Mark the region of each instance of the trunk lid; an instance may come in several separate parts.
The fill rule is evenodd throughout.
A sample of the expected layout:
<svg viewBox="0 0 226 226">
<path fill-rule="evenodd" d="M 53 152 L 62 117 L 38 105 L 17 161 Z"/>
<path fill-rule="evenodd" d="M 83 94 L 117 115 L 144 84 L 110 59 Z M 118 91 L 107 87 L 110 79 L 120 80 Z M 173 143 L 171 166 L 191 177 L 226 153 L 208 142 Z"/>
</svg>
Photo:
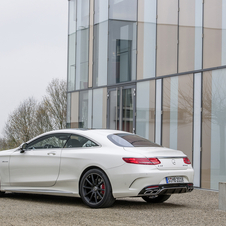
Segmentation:
<svg viewBox="0 0 226 226">
<path fill-rule="evenodd" d="M 187 157 L 182 151 L 176 150 L 171 149 L 163 147 L 125 147 L 124 149 L 129 152 L 131 152 L 131 158 L 132 156 L 133 158 L 132 153 L 138 153 L 147 158 L 157 158 L 162 162 L 159 164 L 154 166 L 158 169 L 161 170 L 186 170 L 188 167 L 188 165 L 184 163 L 183 158 L 186 157 Z"/>
</svg>

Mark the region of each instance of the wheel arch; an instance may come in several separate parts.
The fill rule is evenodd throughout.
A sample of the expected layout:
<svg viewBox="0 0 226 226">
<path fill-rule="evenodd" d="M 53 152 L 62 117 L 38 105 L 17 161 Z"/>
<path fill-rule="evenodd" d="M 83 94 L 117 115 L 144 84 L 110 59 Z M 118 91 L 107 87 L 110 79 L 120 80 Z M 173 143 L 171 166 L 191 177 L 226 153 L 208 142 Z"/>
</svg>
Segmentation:
<svg viewBox="0 0 226 226">
<path fill-rule="evenodd" d="M 78 185 L 78 189 L 79 193 L 78 191 L 79 196 L 81 196 L 80 193 L 80 186 L 81 180 L 84 174 L 88 171 L 92 169 L 99 169 L 100 170 L 105 174 L 109 181 L 111 187 L 111 191 L 112 189 L 111 181 L 107 173 L 105 172 L 107 171 L 105 171 L 101 168 L 97 166 L 90 166 L 85 169 L 83 171 L 80 176 Z"/>
</svg>

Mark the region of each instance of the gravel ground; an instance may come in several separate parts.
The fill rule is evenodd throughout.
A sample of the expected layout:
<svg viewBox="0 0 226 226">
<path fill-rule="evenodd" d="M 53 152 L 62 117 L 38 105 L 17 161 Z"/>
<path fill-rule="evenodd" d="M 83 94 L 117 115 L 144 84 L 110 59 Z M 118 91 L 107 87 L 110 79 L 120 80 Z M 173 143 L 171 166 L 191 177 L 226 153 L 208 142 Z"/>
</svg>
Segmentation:
<svg viewBox="0 0 226 226">
<path fill-rule="evenodd" d="M 113 207 L 104 209 L 92 209 L 85 206 L 82 202 L 80 198 L 58 197 L 39 195 L 15 194 L 6 194 L 6 196 L 0 199 L 0 226 L 17 226 L 21 225 L 25 226 L 60 225 L 65 225 L 69 226 L 76 225 L 130 225 L 184 225 L 182 226 L 191 225 L 215 225 L 220 226 L 226 225 L 226 212 L 222 211 L 218 209 L 218 192 L 195 189 L 193 192 L 179 195 L 173 195 L 165 202 L 161 204 L 149 204 L 145 202 L 140 198 L 133 198 L 117 199 Z"/>
</svg>

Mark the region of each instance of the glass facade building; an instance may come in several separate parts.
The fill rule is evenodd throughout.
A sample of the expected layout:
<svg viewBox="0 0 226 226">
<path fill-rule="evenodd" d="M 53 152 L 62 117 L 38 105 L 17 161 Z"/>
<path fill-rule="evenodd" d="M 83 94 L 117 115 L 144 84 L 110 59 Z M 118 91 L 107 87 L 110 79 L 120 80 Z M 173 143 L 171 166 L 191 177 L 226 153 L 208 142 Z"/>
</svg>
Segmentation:
<svg viewBox="0 0 226 226">
<path fill-rule="evenodd" d="M 226 180 L 226 38 L 226 0 L 131 0 L 69 0 L 68 58 L 67 127 L 76 128 L 103 128 L 118 129 L 135 133 L 164 146 L 181 150 L 191 159 L 195 172 L 194 182 L 195 186 L 207 189 L 218 190 L 218 182 Z"/>
</svg>

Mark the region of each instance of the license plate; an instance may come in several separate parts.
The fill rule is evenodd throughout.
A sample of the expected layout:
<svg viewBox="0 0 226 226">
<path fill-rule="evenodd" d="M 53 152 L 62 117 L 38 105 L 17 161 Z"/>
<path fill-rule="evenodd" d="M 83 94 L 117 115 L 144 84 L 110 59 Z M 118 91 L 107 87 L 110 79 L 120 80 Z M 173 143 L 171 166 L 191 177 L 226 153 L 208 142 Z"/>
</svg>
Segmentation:
<svg viewBox="0 0 226 226">
<path fill-rule="evenodd" d="M 182 177 L 166 177 L 166 181 L 167 185 L 169 183 L 183 183 L 184 182 L 184 178 Z"/>
</svg>

